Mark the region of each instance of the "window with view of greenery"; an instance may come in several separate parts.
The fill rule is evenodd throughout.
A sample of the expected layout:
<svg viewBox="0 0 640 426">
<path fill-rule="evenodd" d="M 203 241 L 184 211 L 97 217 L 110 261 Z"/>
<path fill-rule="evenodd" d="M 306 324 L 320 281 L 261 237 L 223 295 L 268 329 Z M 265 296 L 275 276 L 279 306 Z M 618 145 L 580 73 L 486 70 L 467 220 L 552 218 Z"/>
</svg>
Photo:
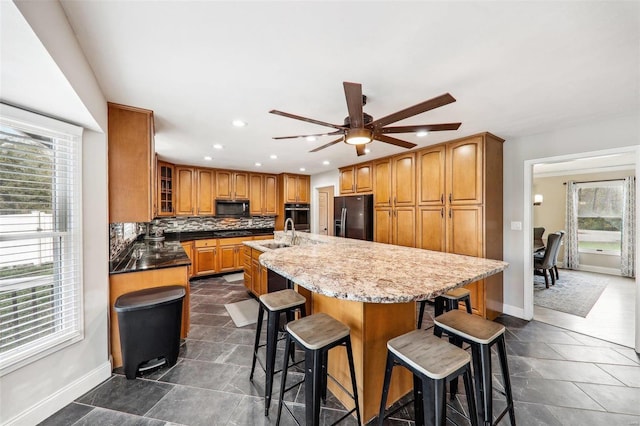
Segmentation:
<svg viewBox="0 0 640 426">
<path fill-rule="evenodd" d="M 81 255 L 79 215 L 80 175 L 80 141 L 81 129 L 0 104 L 0 371 L 34 358 L 59 345 L 65 344 L 81 337 L 81 288 L 80 265 Z"/>
<path fill-rule="evenodd" d="M 618 181 L 606 181 L 578 184 L 578 251 L 608 254 L 620 254 L 621 249 L 623 198 L 623 180 Z"/>
</svg>

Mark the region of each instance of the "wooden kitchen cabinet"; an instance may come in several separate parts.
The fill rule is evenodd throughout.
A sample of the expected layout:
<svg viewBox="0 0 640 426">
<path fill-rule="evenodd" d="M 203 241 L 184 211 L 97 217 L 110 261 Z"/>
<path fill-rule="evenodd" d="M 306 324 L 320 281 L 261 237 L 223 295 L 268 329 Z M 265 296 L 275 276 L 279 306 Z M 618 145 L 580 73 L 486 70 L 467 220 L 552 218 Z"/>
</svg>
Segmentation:
<svg viewBox="0 0 640 426">
<path fill-rule="evenodd" d="M 191 265 L 187 267 L 188 275 L 189 279 L 193 277 L 194 275 L 194 245 L 193 241 L 184 241 L 186 242 L 181 242 L 181 245 L 185 251 L 188 257 L 191 262 Z"/>
<path fill-rule="evenodd" d="M 153 111 L 108 102 L 108 148 L 109 200 L 109 223 L 136 222 L 149 222 L 157 215 L 155 158 L 154 137 L 154 126 Z"/>
<path fill-rule="evenodd" d="M 196 186 L 196 215 L 206 215 L 210 216 L 214 215 L 214 187 L 215 175 L 214 170 L 210 169 L 199 168 L 195 170 Z"/>
<path fill-rule="evenodd" d="M 310 203 L 310 181 L 309 176 L 305 175 L 281 174 L 280 177 L 280 186 L 282 187 L 283 201 L 285 203 Z"/>
<path fill-rule="evenodd" d="M 391 159 L 387 158 L 375 162 L 373 166 L 374 174 L 373 185 L 374 197 L 374 207 L 391 206 L 392 196 L 392 184 Z"/>
<path fill-rule="evenodd" d="M 215 178 L 216 182 L 216 194 L 215 198 L 220 199 L 234 200 L 239 199 L 249 199 L 249 173 L 229 170 L 216 170 L 216 174 Z"/>
<path fill-rule="evenodd" d="M 196 240 L 194 244 L 195 269 L 194 274 L 195 276 L 208 275 L 218 273 L 217 258 L 217 239 L 208 239 L 206 240 Z"/>
<path fill-rule="evenodd" d="M 260 215 L 264 216 L 277 214 L 277 178 L 275 175 L 259 174 L 250 174 L 249 181 L 249 189 L 250 211 L 250 215 Z"/>
<path fill-rule="evenodd" d="M 252 291 L 252 248 L 245 245 L 243 248 L 243 258 L 244 280 L 244 284 L 248 291 Z"/>
<path fill-rule="evenodd" d="M 417 162 L 417 184 L 418 188 L 417 193 L 417 205 L 444 205 L 445 201 L 445 156 L 446 146 L 440 145 L 422 150 L 416 153 Z"/>
<path fill-rule="evenodd" d="M 418 208 L 417 219 L 417 236 L 416 247 L 428 250 L 444 252 L 446 249 L 446 231 L 445 206 L 422 206 Z"/>
<path fill-rule="evenodd" d="M 415 207 L 402 207 L 398 208 L 384 207 L 374 208 L 374 240 L 377 242 L 404 246 L 409 247 L 415 247 Z"/>
<path fill-rule="evenodd" d="M 241 237 L 237 238 L 223 238 L 218 240 L 218 272 L 224 272 L 235 271 L 243 268 L 244 261 L 243 256 L 243 247 L 244 249 L 243 241 L 247 241 L 247 237 Z"/>
<path fill-rule="evenodd" d="M 195 187 L 196 174 L 195 167 L 176 166 L 175 169 L 177 194 L 176 192 L 175 215 L 190 216 L 195 215 L 196 195 L 196 185 Z"/>
<path fill-rule="evenodd" d="M 367 162 L 339 169 L 339 185 L 340 195 L 344 195 L 368 193 L 373 190 L 373 170 L 372 163 Z"/>
<path fill-rule="evenodd" d="M 392 179 L 392 194 L 394 206 L 415 206 L 416 171 L 415 162 L 415 153 L 412 152 L 392 157 L 391 159 L 392 171 L 391 175 Z"/>
<path fill-rule="evenodd" d="M 484 200 L 483 194 L 485 169 L 483 168 L 484 150 L 484 136 L 477 136 L 455 142 L 446 145 L 447 177 L 447 195 L 449 204 L 453 205 L 468 204 L 482 204 Z"/>
<path fill-rule="evenodd" d="M 176 184 L 175 177 L 175 169 L 174 165 L 163 161 L 157 161 L 157 193 L 158 207 L 157 216 L 173 216 L 175 213 L 175 194 L 176 192 L 174 186 Z"/>
</svg>

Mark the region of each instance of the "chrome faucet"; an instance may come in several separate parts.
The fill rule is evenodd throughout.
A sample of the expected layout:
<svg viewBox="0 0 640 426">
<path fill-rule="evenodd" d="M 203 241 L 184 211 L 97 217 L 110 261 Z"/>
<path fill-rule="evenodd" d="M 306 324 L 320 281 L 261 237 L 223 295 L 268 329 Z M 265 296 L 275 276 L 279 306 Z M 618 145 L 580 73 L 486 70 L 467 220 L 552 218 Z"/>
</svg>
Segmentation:
<svg viewBox="0 0 640 426">
<path fill-rule="evenodd" d="M 289 223 L 291 223 L 291 228 L 292 234 L 291 243 L 292 245 L 296 245 L 297 240 L 295 228 L 294 223 L 292 218 L 287 218 L 284 224 L 284 232 L 286 233 L 288 226 Z"/>
</svg>

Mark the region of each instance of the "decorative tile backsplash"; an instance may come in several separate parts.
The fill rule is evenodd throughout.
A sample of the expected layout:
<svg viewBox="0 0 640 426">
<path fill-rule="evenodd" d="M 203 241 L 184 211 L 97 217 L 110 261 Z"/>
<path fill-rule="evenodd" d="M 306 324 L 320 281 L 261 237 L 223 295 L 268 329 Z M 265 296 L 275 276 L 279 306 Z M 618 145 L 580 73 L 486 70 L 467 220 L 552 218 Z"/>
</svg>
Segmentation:
<svg viewBox="0 0 640 426">
<path fill-rule="evenodd" d="M 149 225 L 149 232 L 152 234 L 158 231 L 165 233 L 221 230 L 244 229 L 274 228 L 275 224 L 275 217 L 267 216 L 256 216 L 249 218 L 226 218 L 204 217 L 181 217 L 159 218 L 149 223 L 116 223 L 110 224 L 110 260 L 114 259 L 140 235 L 145 233 L 147 225 Z"/>
</svg>

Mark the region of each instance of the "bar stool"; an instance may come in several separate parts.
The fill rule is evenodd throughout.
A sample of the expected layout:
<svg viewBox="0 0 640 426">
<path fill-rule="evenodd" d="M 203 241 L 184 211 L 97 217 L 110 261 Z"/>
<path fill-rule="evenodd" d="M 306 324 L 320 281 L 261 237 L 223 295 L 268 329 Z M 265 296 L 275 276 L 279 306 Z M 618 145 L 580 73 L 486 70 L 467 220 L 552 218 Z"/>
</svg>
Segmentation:
<svg viewBox="0 0 640 426">
<path fill-rule="evenodd" d="M 504 415 L 508 412 L 512 426 L 516 425 L 514 406 L 508 366 L 504 336 L 505 326 L 458 310 L 452 310 L 435 318 L 434 333 L 441 338 L 442 330 L 446 331 L 450 336 L 454 336 L 471 345 L 476 385 L 476 399 L 478 403 L 478 415 L 485 425 L 493 425 L 498 424 Z M 506 396 L 507 406 L 493 422 L 493 412 L 491 358 L 491 347 L 496 343 L 503 377 L 505 392 L 499 392 Z"/>
<path fill-rule="evenodd" d="M 458 309 L 459 302 L 465 302 L 466 311 L 471 314 L 472 312 L 470 293 L 468 289 L 461 287 L 453 289 L 442 295 L 436 297 L 434 305 L 435 311 L 434 313 L 436 317 L 449 310 Z M 421 300 L 419 306 L 420 308 L 417 328 L 421 329 L 425 308 L 428 300 Z"/>
<path fill-rule="evenodd" d="M 361 421 L 349 327 L 339 321 L 324 313 L 317 313 L 301 319 L 287 323 L 286 328 L 287 334 L 286 338 L 284 362 L 281 384 L 276 425 L 280 422 L 282 407 L 286 408 L 293 417 L 293 414 L 283 401 L 285 392 L 305 383 L 305 425 L 310 426 L 319 425 L 321 398 L 326 400 L 327 372 L 327 354 L 329 350 L 337 346 L 345 346 L 348 360 L 353 392 L 350 396 L 354 399 L 355 407 L 335 422 L 334 425 L 345 419 L 355 411 L 359 425 Z M 289 365 L 288 360 L 292 342 L 297 344 L 305 350 L 305 379 L 286 389 L 286 379 Z"/>
<path fill-rule="evenodd" d="M 250 381 L 253 381 L 253 376 L 257 359 L 265 371 L 265 416 L 269 416 L 268 415 L 272 394 L 273 378 L 275 373 L 275 362 L 277 346 L 280 317 L 282 313 L 286 313 L 289 320 L 293 318 L 293 314 L 296 310 L 300 310 L 301 316 L 305 316 L 305 308 L 306 298 L 293 290 L 288 289 L 278 291 L 261 295 L 259 298 L 259 307 L 253 354 L 252 365 L 250 375 Z M 259 344 L 264 316 L 265 310 L 267 313 L 267 332 L 266 343 L 262 345 Z M 257 355 L 259 347 L 266 346 L 265 365 L 261 363 Z"/>
<path fill-rule="evenodd" d="M 466 391 L 470 422 L 473 426 L 477 425 L 477 417 L 471 373 L 471 356 L 464 350 L 434 336 L 419 330 L 415 330 L 388 341 L 387 346 L 388 350 L 386 368 L 378 421 L 379 426 L 383 425 L 384 415 L 392 372 L 394 365 L 400 365 L 413 372 L 414 388 L 415 425 L 433 424 L 438 426 L 446 424 L 446 383 L 462 374 Z"/>
</svg>

